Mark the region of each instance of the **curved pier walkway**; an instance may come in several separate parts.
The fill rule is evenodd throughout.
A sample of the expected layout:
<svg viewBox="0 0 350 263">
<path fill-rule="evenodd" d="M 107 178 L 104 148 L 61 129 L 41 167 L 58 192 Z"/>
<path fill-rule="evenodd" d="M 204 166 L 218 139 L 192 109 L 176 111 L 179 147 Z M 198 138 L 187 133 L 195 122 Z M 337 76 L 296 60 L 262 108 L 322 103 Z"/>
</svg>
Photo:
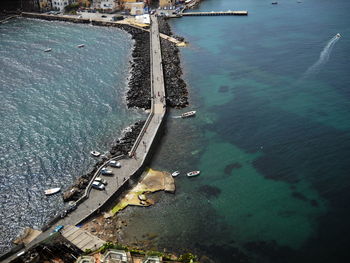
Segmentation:
<svg viewBox="0 0 350 263">
<path fill-rule="evenodd" d="M 101 191 L 93 189 L 89 192 L 89 198 L 85 200 L 74 210 L 58 221 L 50 228 L 45 231 L 25 247 L 23 251 L 29 249 L 48 237 L 56 225 L 78 225 L 95 213 L 107 202 L 111 199 L 119 195 L 126 189 L 130 179 L 136 174 L 142 173 L 151 148 L 154 143 L 156 136 L 165 116 L 166 110 L 165 90 L 161 54 L 160 38 L 157 17 L 151 16 L 152 25 L 150 30 L 151 74 L 151 87 L 152 101 L 151 110 L 146 122 L 139 135 L 128 157 L 119 160 L 122 166 L 121 168 L 107 168 L 113 171 L 114 176 L 104 176 L 108 183 L 105 190 Z M 3 262 L 10 262 L 17 257 L 14 255 Z M 94 177 L 98 175 L 96 173 Z"/>
</svg>

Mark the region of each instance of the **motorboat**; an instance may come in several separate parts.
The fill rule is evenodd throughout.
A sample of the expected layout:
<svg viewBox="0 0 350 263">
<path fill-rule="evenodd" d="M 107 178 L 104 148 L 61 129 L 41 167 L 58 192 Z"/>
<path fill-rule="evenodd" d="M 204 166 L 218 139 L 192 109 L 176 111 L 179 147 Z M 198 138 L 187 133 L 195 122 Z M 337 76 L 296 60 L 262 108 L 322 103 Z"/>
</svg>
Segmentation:
<svg viewBox="0 0 350 263">
<path fill-rule="evenodd" d="M 340 38 L 341 36 L 339 32 L 338 34 L 337 32 L 336 37 Z"/>
<path fill-rule="evenodd" d="M 81 48 L 85 46 L 85 44 L 81 44 L 76 47 Z"/>
<path fill-rule="evenodd" d="M 121 167 L 121 163 L 114 160 L 112 160 L 109 162 L 109 166 L 117 168 L 120 168 Z"/>
<path fill-rule="evenodd" d="M 59 192 L 61 189 L 62 188 L 50 188 L 52 189 L 48 189 L 44 191 L 45 195 L 52 195 Z"/>
<path fill-rule="evenodd" d="M 195 115 L 196 113 L 196 111 L 188 111 L 190 112 L 186 112 L 182 114 L 181 115 L 182 118 L 190 117 Z"/>
<path fill-rule="evenodd" d="M 192 177 L 197 176 L 200 174 L 200 171 L 190 171 L 192 172 L 188 172 L 187 175 L 188 177 Z"/>
<path fill-rule="evenodd" d="M 98 157 L 102 154 L 100 152 L 96 151 L 92 151 L 89 153 L 95 157 Z"/>
<path fill-rule="evenodd" d="M 101 170 L 101 174 L 104 175 L 113 175 L 113 172 L 112 171 L 107 169 L 108 168 L 102 168 Z"/>
<path fill-rule="evenodd" d="M 179 171 L 174 171 L 171 175 L 174 177 L 178 176 L 180 173 Z"/>
<path fill-rule="evenodd" d="M 53 50 L 50 48 L 47 49 L 43 51 L 45 52 L 49 52 Z"/>
</svg>

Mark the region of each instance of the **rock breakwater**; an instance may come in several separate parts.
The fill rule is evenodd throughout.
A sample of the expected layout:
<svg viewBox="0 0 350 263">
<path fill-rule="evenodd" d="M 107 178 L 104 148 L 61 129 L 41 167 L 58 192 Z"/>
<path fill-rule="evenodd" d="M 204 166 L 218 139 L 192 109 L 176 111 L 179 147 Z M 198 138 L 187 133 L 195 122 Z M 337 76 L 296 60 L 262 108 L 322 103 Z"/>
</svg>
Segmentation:
<svg viewBox="0 0 350 263">
<path fill-rule="evenodd" d="M 127 93 L 127 103 L 128 107 L 134 107 L 147 109 L 151 109 L 151 91 L 150 84 L 151 86 L 150 75 L 150 40 L 148 32 L 143 31 L 141 32 L 135 32 L 131 33 L 135 42 L 134 48 L 132 53 L 132 57 L 131 76 L 129 80 L 129 89 Z"/>
<path fill-rule="evenodd" d="M 161 39 L 162 57 L 163 64 L 164 80 L 166 89 L 167 105 L 173 107 L 178 108 L 182 108 L 188 106 L 188 92 L 186 86 L 186 84 L 182 78 L 182 71 L 178 47 L 173 43 L 167 40 Z M 170 27 L 165 18 L 158 18 L 160 32 L 167 35 L 172 36 L 172 33 Z"/>
</svg>

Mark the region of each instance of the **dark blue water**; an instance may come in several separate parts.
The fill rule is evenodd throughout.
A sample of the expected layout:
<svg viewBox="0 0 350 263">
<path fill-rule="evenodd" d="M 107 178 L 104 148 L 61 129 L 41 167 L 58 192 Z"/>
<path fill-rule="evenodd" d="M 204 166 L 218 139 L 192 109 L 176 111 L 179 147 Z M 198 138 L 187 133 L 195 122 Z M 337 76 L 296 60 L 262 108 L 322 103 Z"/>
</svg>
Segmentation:
<svg viewBox="0 0 350 263">
<path fill-rule="evenodd" d="M 184 172 L 198 169 L 202 171 L 200 176 L 191 180 L 182 175 L 176 178 L 177 192 L 175 196 L 164 195 L 155 206 L 149 209 L 132 208 L 122 213 L 131 218 L 127 230 L 130 234 L 124 238 L 131 241 L 145 234 L 159 235 L 151 242 L 151 246 L 182 251 L 191 250 L 220 262 L 349 262 L 348 254 L 350 227 L 350 160 L 350 65 L 350 18 L 347 13 L 350 8 L 350 3 L 344 0 L 328 1 L 279 1 L 279 5 L 271 5 L 270 1 L 246 0 L 205 0 L 197 10 L 249 10 L 249 17 L 188 17 L 170 21 L 175 33 L 185 37 L 191 46 L 181 49 L 183 65 L 190 92 L 190 107 L 198 111 L 195 119 L 169 119 L 162 145 L 154 158 L 153 167 L 169 171 L 180 170 Z M 333 38 L 338 32 L 343 36 L 339 39 Z M 171 115 L 179 115 L 176 110 Z"/>
<path fill-rule="evenodd" d="M 12 239 L 25 227 L 40 227 L 51 217 L 62 210 L 63 204 L 60 196 L 44 197 L 43 191 L 48 188 L 57 187 L 67 188 L 75 179 L 90 170 L 95 161 L 89 154 L 90 150 L 107 151 L 120 134 L 123 129 L 141 117 L 141 113 L 126 109 L 125 97 L 132 45 L 131 37 L 127 33 L 117 29 L 34 20 L 16 19 L 0 26 L 0 112 L 1 120 L 0 143 L 1 154 L 0 159 L 0 251 L 4 250 Z M 80 44 L 85 44 L 84 48 L 76 48 Z M 43 52 L 48 48 L 52 48 L 51 52 Z"/>
</svg>

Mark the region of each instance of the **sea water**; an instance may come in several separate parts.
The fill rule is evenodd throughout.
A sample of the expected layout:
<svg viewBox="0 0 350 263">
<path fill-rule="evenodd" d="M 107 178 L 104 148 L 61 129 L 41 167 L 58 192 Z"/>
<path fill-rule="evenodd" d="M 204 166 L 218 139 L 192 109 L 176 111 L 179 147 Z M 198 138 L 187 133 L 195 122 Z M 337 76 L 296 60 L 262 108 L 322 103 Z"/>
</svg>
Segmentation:
<svg viewBox="0 0 350 263">
<path fill-rule="evenodd" d="M 63 204 L 61 195 L 46 197 L 43 190 L 54 187 L 60 187 L 64 190 L 78 177 L 89 171 L 96 160 L 90 156 L 90 151 L 95 150 L 102 152 L 108 151 L 112 143 L 120 136 L 123 129 L 144 116 L 136 111 L 127 109 L 125 99 L 132 47 L 133 43 L 129 34 L 118 29 L 66 23 L 24 19 L 16 19 L 0 25 L 0 113 L 1 119 L 0 142 L 0 251 L 4 251 L 8 246 L 10 241 L 26 227 L 39 228 L 52 217 L 62 211 Z M 52 52 L 43 52 L 50 47 Z M 84 48 L 77 48 L 81 44 L 85 44 Z"/>
<path fill-rule="evenodd" d="M 152 162 L 152 168 L 182 172 L 175 180 L 177 189 L 175 195 L 163 194 L 156 205 L 150 208 L 129 208 L 119 215 L 129 218 L 124 241 L 145 243 L 152 247 L 182 252 L 189 251 L 208 256 L 215 262 L 347 262 L 350 227 L 349 201 L 350 197 L 350 40 L 350 18 L 348 14 L 350 3 L 344 0 L 326 1 L 309 0 L 299 3 L 295 0 L 279 1 L 278 5 L 271 5 L 271 1 L 245 0 L 204 0 L 196 11 L 248 10 L 248 17 L 183 17 L 170 22 L 175 34 L 183 36 L 189 42 L 189 46 L 181 49 L 182 63 L 190 95 L 190 105 L 188 109 L 171 111 L 171 115 L 178 116 L 181 111 L 197 110 L 196 118 L 181 119 L 168 118 L 166 130 L 162 142 Z M 185 173 L 192 170 L 201 170 L 201 176 L 187 179 Z M 333 38 L 338 32 L 343 36 L 338 39 Z"/>
</svg>

